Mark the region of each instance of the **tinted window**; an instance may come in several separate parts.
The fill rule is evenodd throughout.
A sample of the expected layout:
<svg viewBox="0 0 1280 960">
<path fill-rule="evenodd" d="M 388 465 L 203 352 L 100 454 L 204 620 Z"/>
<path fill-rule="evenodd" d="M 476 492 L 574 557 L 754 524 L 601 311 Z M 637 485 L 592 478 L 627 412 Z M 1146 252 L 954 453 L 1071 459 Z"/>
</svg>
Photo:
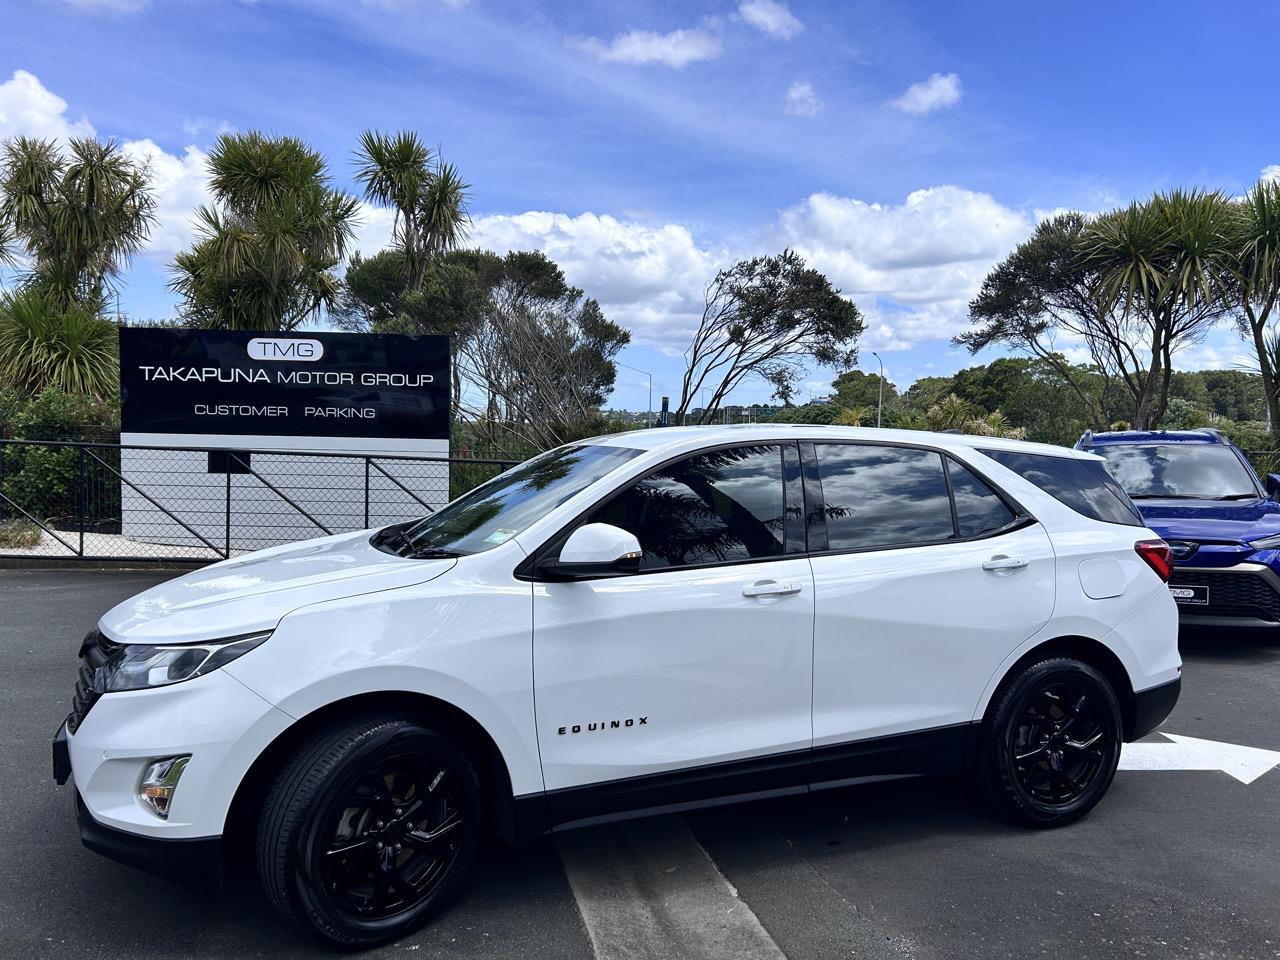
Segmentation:
<svg viewBox="0 0 1280 960">
<path fill-rule="evenodd" d="M 610 523 L 636 534 L 643 550 L 642 570 L 737 561 L 783 555 L 785 518 L 781 447 L 752 446 L 701 453 L 655 472 L 591 514 L 585 522 Z"/>
<path fill-rule="evenodd" d="M 1132 498 L 1164 498 L 1241 499 L 1259 496 L 1252 477 L 1232 450 L 1223 445 L 1178 443 L 1142 445 L 1100 445 L 1093 450 L 1107 460 L 1110 472 Z"/>
<path fill-rule="evenodd" d="M 469 554 L 485 551 L 511 539 L 555 507 L 638 454 L 640 450 L 604 445 L 571 445 L 552 450 L 503 473 L 413 525 L 388 527 L 373 541 L 382 549 L 406 555 L 433 549 Z"/>
<path fill-rule="evenodd" d="M 825 507 L 828 549 L 842 550 L 941 540 L 955 536 L 952 515 L 941 455 L 931 451 L 857 444 L 818 444 L 816 448 Z"/>
<path fill-rule="evenodd" d="M 1033 454 L 1002 450 L 981 450 L 985 455 L 1017 473 L 1078 513 L 1095 520 L 1138 526 L 1145 525 L 1121 487 L 1117 484 L 1101 461 Z"/>
<path fill-rule="evenodd" d="M 958 532 L 961 538 L 978 537 L 1009 525 L 1016 519 L 1016 515 L 988 485 L 953 459 L 948 465 L 955 503 Z"/>
</svg>

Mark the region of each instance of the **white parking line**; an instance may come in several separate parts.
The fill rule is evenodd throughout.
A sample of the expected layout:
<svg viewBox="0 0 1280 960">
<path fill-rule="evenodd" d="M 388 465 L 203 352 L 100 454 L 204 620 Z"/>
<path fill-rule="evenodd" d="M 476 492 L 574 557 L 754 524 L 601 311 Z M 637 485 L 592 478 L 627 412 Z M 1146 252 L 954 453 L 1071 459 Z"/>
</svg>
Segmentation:
<svg viewBox="0 0 1280 960">
<path fill-rule="evenodd" d="M 751 910 L 721 874 L 680 817 L 663 817 L 630 821 L 612 826 L 572 831 L 557 835 L 557 846 L 597 960 L 786 960 L 784 955 Z"/>
</svg>

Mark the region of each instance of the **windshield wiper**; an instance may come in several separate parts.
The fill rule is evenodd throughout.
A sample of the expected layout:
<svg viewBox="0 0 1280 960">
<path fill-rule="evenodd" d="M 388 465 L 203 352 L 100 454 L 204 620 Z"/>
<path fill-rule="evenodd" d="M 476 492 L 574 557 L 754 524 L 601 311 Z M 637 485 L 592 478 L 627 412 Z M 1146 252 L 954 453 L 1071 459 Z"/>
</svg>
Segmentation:
<svg viewBox="0 0 1280 960">
<path fill-rule="evenodd" d="M 1230 494 L 1215 498 L 1220 501 L 1225 501 L 1251 499 L 1259 499 L 1259 494 L 1250 492 L 1252 493 L 1242 493 Z"/>
<path fill-rule="evenodd" d="M 1130 494 L 1130 499 L 1135 500 L 1160 499 L 1206 499 L 1195 495 L 1179 494 L 1156 494 Z"/>
<path fill-rule="evenodd" d="M 416 559 L 448 559 L 462 557 L 462 553 L 444 548 L 430 546 L 426 546 L 408 554 L 409 558 Z"/>
</svg>

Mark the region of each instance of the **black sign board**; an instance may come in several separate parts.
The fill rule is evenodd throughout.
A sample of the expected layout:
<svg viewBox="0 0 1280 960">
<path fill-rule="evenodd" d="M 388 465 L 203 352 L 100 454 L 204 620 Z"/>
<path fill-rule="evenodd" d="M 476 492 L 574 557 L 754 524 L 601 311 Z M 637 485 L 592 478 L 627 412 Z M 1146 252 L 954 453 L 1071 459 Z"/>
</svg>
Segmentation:
<svg viewBox="0 0 1280 960">
<path fill-rule="evenodd" d="M 133 433 L 417 439 L 449 439 L 450 356 L 447 336 L 405 336 L 319 332 L 281 334 L 273 333 L 129 328 L 120 330 L 122 431 Z"/>
</svg>

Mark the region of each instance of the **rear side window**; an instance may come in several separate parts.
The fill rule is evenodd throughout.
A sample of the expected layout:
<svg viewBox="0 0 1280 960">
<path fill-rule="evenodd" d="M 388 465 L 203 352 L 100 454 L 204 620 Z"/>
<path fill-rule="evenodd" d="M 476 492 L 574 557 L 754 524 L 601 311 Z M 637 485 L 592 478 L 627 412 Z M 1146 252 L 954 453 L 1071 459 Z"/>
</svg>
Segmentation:
<svg viewBox="0 0 1280 960">
<path fill-rule="evenodd" d="M 785 552 L 785 516 L 782 451 L 779 446 L 763 445 L 703 452 L 657 470 L 594 511 L 584 522 L 609 523 L 636 534 L 643 552 L 641 570 L 648 570 L 739 561 L 779 556 Z"/>
<path fill-rule="evenodd" d="M 946 540 L 955 536 L 950 500 L 942 458 L 937 452 L 916 449 L 857 444 L 820 443 L 816 447 L 825 511 L 828 550 L 845 550 Z"/>
<path fill-rule="evenodd" d="M 961 538 L 974 538 L 996 531 L 1013 523 L 1018 518 L 1001 497 L 997 494 L 983 481 L 954 460 L 948 460 L 948 467 L 955 504 L 958 533 Z"/>
<path fill-rule="evenodd" d="M 1101 461 L 1025 453 L 1016 451 L 981 449 L 982 453 L 1023 477 L 1078 513 L 1094 520 L 1134 526 L 1145 526 L 1144 522 L 1119 484 L 1114 480 Z"/>
</svg>

